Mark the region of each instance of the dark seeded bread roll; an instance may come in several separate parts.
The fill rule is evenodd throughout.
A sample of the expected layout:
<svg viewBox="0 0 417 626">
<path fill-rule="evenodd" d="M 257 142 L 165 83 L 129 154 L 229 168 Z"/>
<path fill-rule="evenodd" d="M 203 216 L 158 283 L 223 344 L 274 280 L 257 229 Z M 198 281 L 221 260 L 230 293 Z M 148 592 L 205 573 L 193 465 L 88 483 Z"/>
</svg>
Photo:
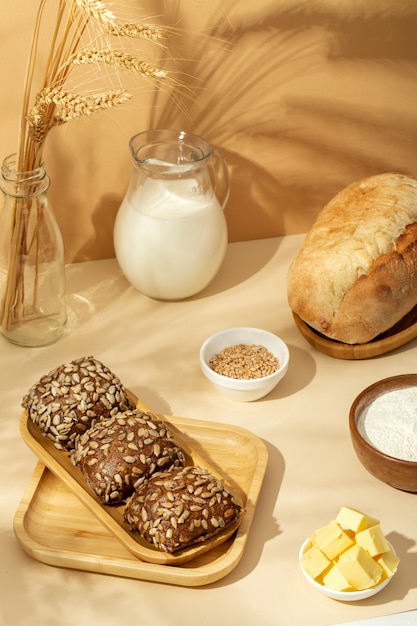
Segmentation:
<svg viewBox="0 0 417 626">
<path fill-rule="evenodd" d="M 76 437 L 99 420 L 133 407 L 128 398 L 126 390 L 117 376 L 105 365 L 93 357 L 89 356 L 80 358 L 59 366 L 41 378 L 28 392 L 23 398 L 22 406 L 27 410 L 29 418 L 37 424 L 43 434 L 51 440 L 58 449 L 69 450 L 73 448 Z"/>
<path fill-rule="evenodd" d="M 217 534 L 242 515 L 241 507 L 220 481 L 204 469 L 192 466 L 188 466 L 167 472 L 158 473 L 142 484 L 133 494 L 127 502 L 125 513 L 125 521 L 144 539 L 162 551 L 172 553 L 205 540 Z"/>
<path fill-rule="evenodd" d="M 348 344 L 362 344 L 370 341 L 391 328 L 417 305 L 417 179 L 407 176 L 387 173 L 366 178 L 350 185 L 334 197 L 322 210 L 290 268 L 288 276 L 288 300 L 291 310 L 313 328 L 330 338 Z"/>
<path fill-rule="evenodd" d="M 71 454 L 71 461 L 80 468 L 89 486 L 104 504 L 118 504 L 125 500 L 141 483 L 155 472 L 184 465 L 185 459 L 183 452 L 175 443 L 172 433 L 163 421 L 150 414 L 135 410 L 129 410 L 106 419 L 102 419 L 78 438 Z"/>
</svg>

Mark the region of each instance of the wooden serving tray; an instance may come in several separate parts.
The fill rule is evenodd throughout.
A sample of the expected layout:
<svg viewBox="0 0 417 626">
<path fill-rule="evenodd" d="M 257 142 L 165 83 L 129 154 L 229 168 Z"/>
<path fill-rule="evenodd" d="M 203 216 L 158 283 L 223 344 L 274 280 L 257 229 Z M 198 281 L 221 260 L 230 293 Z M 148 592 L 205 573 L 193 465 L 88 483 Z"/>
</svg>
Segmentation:
<svg viewBox="0 0 417 626">
<path fill-rule="evenodd" d="M 317 350 L 331 357 L 348 360 L 361 360 L 371 358 L 385 354 L 408 343 L 417 337 L 417 307 L 415 307 L 393 327 L 370 342 L 363 344 L 347 344 L 333 340 L 323 335 L 304 322 L 297 314 L 293 313 L 294 320 L 299 330 L 305 339 Z"/>
<path fill-rule="evenodd" d="M 42 465 L 38 467 L 15 516 L 15 533 L 23 548 L 36 559 L 50 564 L 176 584 L 195 585 L 206 584 L 227 574 L 239 562 L 244 549 L 267 465 L 267 451 L 264 443 L 248 431 L 232 426 L 170 416 L 169 422 L 176 435 L 181 432 L 180 445 L 185 445 L 194 460 L 222 478 L 240 498 L 245 508 L 245 513 L 239 526 L 227 531 L 224 535 L 175 555 L 166 554 L 142 544 L 118 518 L 117 507 L 104 507 L 85 486 L 80 484 L 77 477 L 66 471 L 66 464 L 45 452 L 46 448 L 31 433 L 32 422 L 22 415 L 21 431 L 26 443 L 41 457 Z M 67 456 L 52 445 L 58 455 Z M 45 458 L 48 462 L 48 470 L 43 469 Z M 178 566 L 166 568 L 166 564 Z"/>
</svg>

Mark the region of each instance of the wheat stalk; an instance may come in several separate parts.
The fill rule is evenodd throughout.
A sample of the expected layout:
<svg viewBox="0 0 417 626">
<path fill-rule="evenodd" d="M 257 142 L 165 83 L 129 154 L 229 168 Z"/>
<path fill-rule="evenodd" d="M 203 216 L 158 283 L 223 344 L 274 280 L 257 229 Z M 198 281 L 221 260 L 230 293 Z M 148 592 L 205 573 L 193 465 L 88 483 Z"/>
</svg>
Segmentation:
<svg viewBox="0 0 417 626">
<path fill-rule="evenodd" d="M 64 88 L 69 75 L 77 66 L 85 64 L 110 65 L 116 70 L 138 74 L 152 81 L 159 88 L 163 83 L 174 85 L 174 81 L 165 70 L 119 47 L 125 38 L 143 39 L 164 47 L 169 34 L 166 29 L 147 24 L 119 21 L 102 0 L 39 0 L 38 8 L 26 74 L 18 143 L 16 167 L 19 172 L 30 172 L 41 165 L 44 145 L 51 129 L 82 116 L 88 116 L 121 104 L 133 95 L 122 88 L 101 90 L 97 93 L 72 92 Z M 29 250 L 38 246 L 36 234 L 29 241 L 27 204 L 16 197 L 10 239 L 10 261 L 5 291 L 0 314 L 1 325 L 5 331 L 19 320 L 25 299 L 24 284 L 25 265 Z M 50 42 L 43 77 L 37 89 L 34 84 L 38 68 L 41 27 L 46 6 L 51 3 L 56 4 L 56 20 L 50 35 Z M 88 34 L 94 43 L 107 37 L 109 41 L 113 38 L 117 41 L 118 49 L 114 49 L 110 43 L 108 47 L 96 47 L 91 44 L 86 46 L 83 42 Z M 38 211 L 38 219 L 42 221 L 42 211 Z"/>
</svg>

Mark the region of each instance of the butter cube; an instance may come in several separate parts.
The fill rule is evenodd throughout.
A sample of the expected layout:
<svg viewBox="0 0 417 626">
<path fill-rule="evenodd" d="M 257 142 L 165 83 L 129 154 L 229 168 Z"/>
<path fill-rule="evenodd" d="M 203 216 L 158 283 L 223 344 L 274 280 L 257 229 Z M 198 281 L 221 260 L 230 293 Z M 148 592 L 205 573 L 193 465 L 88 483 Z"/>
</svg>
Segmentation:
<svg viewBox="0 0 417 626">
<path fill-rule="evenodd" d="M 330 589 L 338 591 L 352 591 L 352 587 L 351 585 L 342 573 L 335 563 L 325 574 L 322 579 L 324 586 Z"/>
<path fill-rule="evenodd" d="M 344 530 L 334 520 L 327 525 L 318 530 L 314 537 L 314 542 L 326 556 L 330 560 L 334 559 L 348 548 L 354 544 L 354 542 Z"/>
<path fill-rule="evenodd" d="M 356 534 L 356 540 L 357 544 L 364 548 L 372 557 L 389 551 L 390 547 L 379 525 L 377 525 L 366 529 Z"/>
<path fill-rule="evenodd" d="M 348 507 L 342 506 L 339 512 L 336 517 L 336 521 L 342 526 L 347 529 L 351 530 L 355 532 L 359 532 L 364 530 L 368 528 L 379 524 L 379 520 L 370 517 L 354 509 Z"/>
<path fill-rule="evenodd" d="M 321 551 L 317 546 L 313 545 L 306 550 L 302 556 L 301 561 L 302 566 L 309 576 L 315 579 L 320 576 L 325 569 L 330 565 L 330 561 Z"/>
<path fill-rule="evenodd" d="M 375 560 L 382 568 L 387 577 L 391 576 L 396 572 L 399 561 L 399 557 L 395 554 L 393 550 L 390 549 L 389 551 L 385 552 L 379 557 Z"/>
<path fill-rule="evenodd" d="M 360 590 L 367 589 L 374 586 L 380 582 L 383 575 L 383 568 L 360 546 L 355 544 L 340 556 L 338 563 L 338 567 L 342 574 L 355 589 Z"/>
<path fill-rule="evenodd" d="M 327 523 L 326 526 L 320 527 L 320 528 L 315 530 L 310 536 L 310 540 L 313 545 L 317 545 L 316 542 L 316 536 L 320 534 L 321 533 L 323 529 L 327 527 Z"/>
</svg>

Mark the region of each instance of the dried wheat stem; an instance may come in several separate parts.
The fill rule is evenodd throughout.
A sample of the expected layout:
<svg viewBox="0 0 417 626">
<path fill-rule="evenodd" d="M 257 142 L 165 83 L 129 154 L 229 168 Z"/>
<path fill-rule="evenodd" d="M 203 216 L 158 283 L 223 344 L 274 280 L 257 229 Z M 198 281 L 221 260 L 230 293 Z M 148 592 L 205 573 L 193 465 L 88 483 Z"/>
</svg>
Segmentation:
<svg viewBox="0 0 417 626">
<path fill-rule="evenodd" d="M 25 88 L 23 97 L 22 108 L 18 141 L 17 160 L 17 170 L 24 171 L 28 169 L 27 164 L 27 156 L 25 152 L 26 120 L 27 111 L 28 111 L 34 75 L 35 66 L 40 33 L 40 27 L 44 10 L 46 4 L 46 0 L 41 0 L 38 7 L 36 18 L 34 31 L 31 44 L 31 47 L 25 79 Z"/>
<path fill-rule="evenodd" d="M 26 256 L 26 239 L 27 215 L 24 210 L 15 210 L 10 246 L 12 252 L 18 250 L 20 255 L 11 253 L 4 298 L 1 310 L 1 323 L 4 329 L 8 330 L 14 322 L 16 313 L 24 299 L 24 283 L 23 276 Z"/>
</svg>

